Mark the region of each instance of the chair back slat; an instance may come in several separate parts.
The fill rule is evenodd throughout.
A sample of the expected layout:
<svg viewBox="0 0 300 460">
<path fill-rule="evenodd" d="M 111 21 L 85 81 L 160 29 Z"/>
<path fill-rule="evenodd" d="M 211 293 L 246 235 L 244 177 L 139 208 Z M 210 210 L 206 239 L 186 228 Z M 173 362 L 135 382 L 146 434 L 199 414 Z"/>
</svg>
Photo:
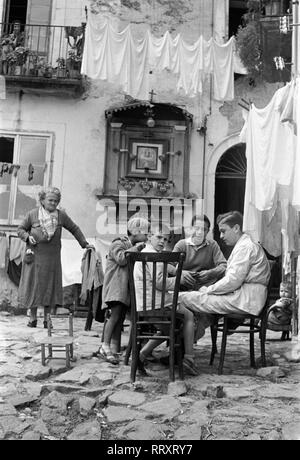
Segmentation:
<svg viewBox="0 0 300 460">
<path fill-rule="evenodd" d="M 143 260 L 142 264 L 143 278 L 143 311 L 146 312 L 147 310 L 147 291 L 146 274 L 146 260 Z"/>
<path fill-rule="evenodd" d="M 155 309 L 157 293 L 157 280 L 158 264 L 163 264 L 163 275 L 161 293 L 161 308 L 164 308 L 164 304 L 165 302 L 168 264 L 173 263 L 177 264 L 175 287 L 173 293 L 173 301 L 172 303 L 175 314 L 178 300 L 178 296 L 183 264 L 185 257 L 185 253 L 175 253 L 166 251 L 161 253 L 147 252 L 128 252 L 126 255 L 129 273 L 129 282 L 131 301 L 131 308 L 136 310 L 137 306 L 136 302 L 136 298 L 134 274 L 134 268 L 135 262 L 142 262 L 142 287 L 143 291 L 142 295 L 143 307 L 143 312 Z M 147 266 L 151 271 L 151 263 L 152 265 L 152 288 L 148 287 L 148 297 L 151 293 L 151 299 L 147 298 Z"/>
<path fill-rule="evenodd" d="M 161 304 L 161 309 L 164 309 L 165 304 L 166 288 L 167 269 L 168 262 L 163 262 L 163 274 L 162 287 Z"/>
<path fill-rule="evenodd" d="M 136 310 L 137 312 L 136 303 L 136 299 L 135 286 L 133 272 L 134 274 L 134 260 L 130 257 L 128 257 L 129 252 L 126 256 L 127 260 L 128 267 L 129 281 L 130 301 L 131 313 L 131 318 L 134 325 L 136 322 Z"/>
<path fill-rule="evenodd" d="M 152 310 L 155 310 L 156 298 L 156 285 L 157 267 L 157 263 L 155 262 L 153 262 L 152 280 Z"/>
<path fill-rule="evenodd" d="M 175 381 L 175 370 L 174 361 L 176 352 L 178 357 L 180 378 L 183 379 L 182 351 L 183 331 L 183 315 L 176 314 L 180 281 L 185 254 L 168 252 L 159 253 L 147 252 L 126 252 L 129 275 L 129 282 L 131 302 L 131 326 L 130 341 L 132 349 L 131 376 L 131 382 L 135 381 L 139 355 L 142 344 L 145 339 L 150 339 L 159 340 L 164 339 L 169 341 L 170 357 L 169 375 L 171 380 Z M 168 268 L 168 263 L 175 263 L 177 266 L 173 296 L 166 293 L 167 284 Z M 137 278 L 134 277 L 134 270 L 135 262 L 142 264 L 137 267 Z M 165 310 L 165 302 L 169 308 Z M 161 328 L 164 334 L 159 333 Z"/>
</svg>

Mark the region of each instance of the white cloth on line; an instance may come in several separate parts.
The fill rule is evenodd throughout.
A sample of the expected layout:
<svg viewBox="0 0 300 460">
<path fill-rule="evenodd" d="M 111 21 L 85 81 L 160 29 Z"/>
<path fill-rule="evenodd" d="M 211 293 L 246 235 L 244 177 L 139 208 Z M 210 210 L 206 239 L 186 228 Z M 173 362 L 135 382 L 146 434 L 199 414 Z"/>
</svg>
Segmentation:
<svg viewBox="0 0 300 460">
<path fill-rule="evenodd" d="M 207 41 L 201 36 L 194 44 L 188 44 L 179 33 L 174 39 L 167 31 L 162 38 L 155 37 L 148 31 L 142 39 L 134 39 L 130 24 L 119 33 L 110 20 L 99 20 L 95 14 L 90 14 L 87 25 L 81 72 L 91 78 L 105 80 L 122 86 L 125 92 L 133 97 L 140 99 L 148 99 L 150 88 L 149 77 L 151 69 L 160 70 L 168 70 L 174 74 L 178 75 L 177 91 L 183 91 L 186 95 L 193 97 L 202 92 L 202 85 L 205 75 L 213 74 L 213 96 L 217 101 L 234 100 L 234 69 L 245 72 L 236 57 L 235 40 L 233 36 L 226 44 L 218 44 L 213 38 Z"/>
<path fill-rule="evenodd" d="M 17 237 L 11 237 L 10 240 L 10 244 L 9 259 L 10 261 L 14 261 L 17 265 L 21 264 L 25 253 L 26 247 L 26 243 L 19 238 Z"/>
<path fill-rule="evenodd" d="M 63 280 L 63 287 L 68 286 L 74 284 L 80 284 L 82 280 L 81 265 L 81 261 L 84 251 L 75 239 L 61 239 L 62 246 L 61 251 L 62 274 Z"/>
<path fill-rule="evenodd" d="M 5 100 L 6 98 L 6 81 L 4 76 L 0 75 L 0 100 Z"/>
<path fill-rule="evenodd" d="M 300 102 L 300 78 L 297 76 L 296 83 L 294 90 L 293 107 L 293 117 L 294 127 L 296 131 L 297 135 L 295 139 L 295 153 L 294 168 L 293 187 L 292 204 L 299 212 L 300 210 L 300 150 L 300 110 L 299 106 Z"/>
<path fill-rule="evenodd" d="M 269 104 L 263 109 L 257 109 L 253 104 L 242 131 L 243 140 L 246 140 L 247 171 L 244 212 L 244 230 L 250 234 L 255 241 L 259 241 L 269 253 L 276 257 L 282 253 L 282 237 L 286 238 L 285 251 L 293 251 L 298 249 L 298 242 L 296 226 L 298 220 L 295 208 L 290 205 L 296 205 L 296 197 L 300 205 L 300 197 L 297 191 L 300 181 L 300 164 L 299 151 L 296 146 L 299 139 L 295 136 L 295 90 L 297 86 L 293 81 L 287 85 L 277 90 Z"/>
<path fill-rule="evenodd" d="M 247 170 L 246 193 L 250 202 L 254 204 L 257 209 L 264 210 L 272 208 L 277 184 L 284 185 L 290 185 L 293 173 L 294 147 L 293 131 L 288 124 L 281 123 L 279 107 L 282 99 L 286 97 L 289 89 L 287 85 L 276 92 L 269 104 L 263 109 L 258 109 L 252 104 L 247 123 L 246 147 L 247 165 Z"/>
<path fill-rule="evenodd" d="M 4 237 L 0 237 L 0 269 L 2 269 L 6 268 L 7 255 L 8 247 L 8 240 L 6 236 L 2 236 Z"/>
<path fill-rule="evenodd" d="M 74 284 L 81 284 L 82 280 L 82 276 L 81 265 L 82 259 L 85 249 L 81 248 L 77 241 L 74 239 L 61 239 L 62 246 L 61 255 L 62 271 L 62 275 L 63 279 L 62 283 L 63 287 L 68 286 Z M 105 270 L 106 262 L 106 257 L 110 243 L 111 242 L 104 243 L 106 242 L 98 238 L 88 238 L 89 244 L 94 245 L 95 248 L 101 259 L 103 270 Z"/>
</svg>

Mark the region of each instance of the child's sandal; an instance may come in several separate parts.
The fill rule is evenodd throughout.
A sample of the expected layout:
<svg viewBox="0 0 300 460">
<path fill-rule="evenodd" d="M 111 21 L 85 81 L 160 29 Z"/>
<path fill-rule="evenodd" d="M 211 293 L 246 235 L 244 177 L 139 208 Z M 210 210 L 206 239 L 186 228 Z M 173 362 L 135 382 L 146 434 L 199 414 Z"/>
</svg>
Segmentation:
<svg viewBox="0 0 300 460">
<path fill-rule="evenodd" d="M 115 357 L 111 351 L 106 352 L 103 348 L 102 346 L 98 351 L 97 354 L 97 356 L 114 365 L 115 365 L 119 364 L 119 360 Z"/>
</svg>

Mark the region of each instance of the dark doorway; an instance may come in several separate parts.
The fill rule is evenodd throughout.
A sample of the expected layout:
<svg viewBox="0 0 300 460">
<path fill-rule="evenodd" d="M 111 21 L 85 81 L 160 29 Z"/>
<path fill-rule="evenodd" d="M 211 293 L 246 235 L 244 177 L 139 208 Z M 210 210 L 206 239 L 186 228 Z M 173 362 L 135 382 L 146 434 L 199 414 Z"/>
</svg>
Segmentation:
<svg viewBox="0 0 300 460">
<path fill-rule="evenodd" d="M 0 162 L 3 163 L 7 163 L 11 164 L 13 163 L 14 149 L 14 138 L 0 137 Z"/>
<path fill-rule="evenodd" d="M 26 0 L 8 0 L 7 3 L 6 11 L 5 22 L 9 23 L 13 23 L 17 21 L 24 25 L 25 23 L 26 25 L 27 11 L 28 1 Z"/>
<path fill-rule="evenodd" d="M 232 210 L 236 210 L 243 213 L 244 205 L 245 185 L 247 165 L 245 152 L 246 146 L 243 142 L 232 147 L 223 154 L 217 166 L 215 184 L 215 216 L 214 239 L 218 242 L 225 257 L 228 259 L 232 249 L 221 242 L 218 227 L 216 224 L 216 219 L 218 215 Z"/>
<path fill-rule="evenodd" d="M 247 11 L 247 0 L 230 0 L 229 13 L 229 37 L 236 34 L 240 25 L 242 24 L 243 16 Z"/>
</svg>

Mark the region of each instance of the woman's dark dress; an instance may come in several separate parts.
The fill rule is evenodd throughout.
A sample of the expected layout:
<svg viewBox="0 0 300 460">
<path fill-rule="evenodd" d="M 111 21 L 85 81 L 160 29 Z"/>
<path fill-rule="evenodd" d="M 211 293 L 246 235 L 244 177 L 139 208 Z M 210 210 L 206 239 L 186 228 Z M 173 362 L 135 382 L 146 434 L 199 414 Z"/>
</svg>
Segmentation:
<svg viewBox="0 0 300 460">
<path fill-rule="evenodd" d="M 19 306 L 27 308 L 44 307 L 52 307 L 63 304 L 62 281 L 61 254 L 61 238 L 62 228 L 66 228 L 72 234 L 84 249 L 88 244 L 83 234 L 79 228 L 68 216 L 65 212 L 58 210 L 58 225 L 53 237 L 49 242 L 43 234 L 38 217 L 38 208 L 30 211 L 18 228 L 18 236 L 27 243 L 26 249 L 30 248 L 34 253 L 33 263 L 26 263 L 24 258 L 18 296 Z M 37 246 L 32 246 L 28 241 L 29 235 L 33 236 L 37 242 Z"/>
</svg>

